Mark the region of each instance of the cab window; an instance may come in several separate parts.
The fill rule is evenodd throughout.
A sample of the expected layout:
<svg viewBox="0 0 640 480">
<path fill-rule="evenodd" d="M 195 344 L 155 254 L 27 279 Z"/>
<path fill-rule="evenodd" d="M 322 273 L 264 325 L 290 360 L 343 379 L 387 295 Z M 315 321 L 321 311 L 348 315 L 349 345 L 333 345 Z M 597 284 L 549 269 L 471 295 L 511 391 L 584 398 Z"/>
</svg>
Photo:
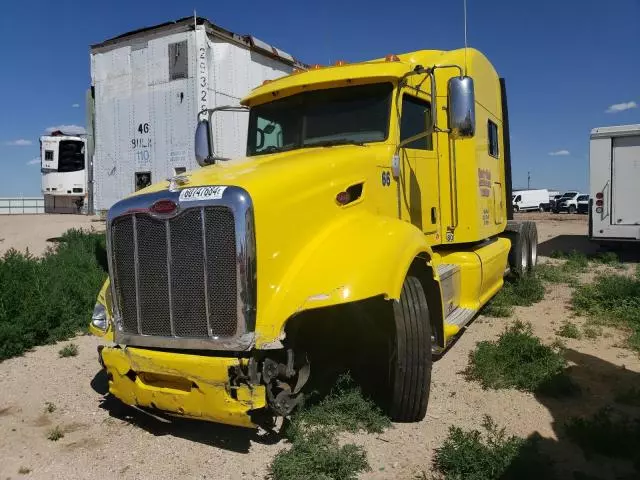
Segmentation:
<svg viewBox="0 0 640 480">
<path fill-rule="evenodd" d="M 404 93 L 402 101 L 402 115 L 400 129 L 401 141 L 405 140 L 426 131 L 426 127 L 430 124 L 431 111 L 429 102 L 417 98 Z M 405 145 L 405 148 L 428 150 L 433 150 L 432 139 L 432 135 L 430 134 Z"/>
</svg>

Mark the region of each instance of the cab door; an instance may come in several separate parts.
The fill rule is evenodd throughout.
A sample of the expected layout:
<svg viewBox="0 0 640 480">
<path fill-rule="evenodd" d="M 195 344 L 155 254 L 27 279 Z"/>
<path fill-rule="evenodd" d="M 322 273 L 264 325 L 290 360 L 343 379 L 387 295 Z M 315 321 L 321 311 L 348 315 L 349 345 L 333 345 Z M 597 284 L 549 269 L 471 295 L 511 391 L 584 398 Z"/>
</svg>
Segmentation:
<svg viewBox="0 0 640 480">
<path fill-rule="evenodd" d="M 432 133 L 413 141 L 401 148 L 399 153 L 401 163 L 400 194 L 401 212 L 402 218 L 416 226 L 434 241 L 439 243 L 440 215 L 437 151 L 434 147 Z M 401 142 L 419 134 L 426 132 L 427 126 L 431 124 L 431 106 L 427 96 L 417 96 L 413 92 L 405 91 L 400 98 L 401 108 L 400 137 Z"/>
</svg>

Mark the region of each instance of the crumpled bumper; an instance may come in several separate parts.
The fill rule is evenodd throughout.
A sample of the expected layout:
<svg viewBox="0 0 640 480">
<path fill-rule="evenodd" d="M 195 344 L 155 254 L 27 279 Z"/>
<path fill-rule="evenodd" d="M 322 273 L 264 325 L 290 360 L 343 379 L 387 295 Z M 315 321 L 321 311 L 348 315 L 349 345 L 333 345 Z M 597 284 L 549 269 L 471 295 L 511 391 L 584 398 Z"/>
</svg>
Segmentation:
<svg viewBox="0 0 640 480">
<path fill-rule="evenodd" d="M 263 385 L 249 387 L 248 385 L 231 386 L 229 379 L 229 368 L 247 364 L 247 359 L 220 357 L 214 357 L 134 348 L 104 347 L 99 354 L 108 373 L 110 393 L 128 405 L 153 408 L 183 416 L 243 427 L 256 427 L 250 418 L 249 411 L 266 407 L 266 391 Z"/>
</svg>

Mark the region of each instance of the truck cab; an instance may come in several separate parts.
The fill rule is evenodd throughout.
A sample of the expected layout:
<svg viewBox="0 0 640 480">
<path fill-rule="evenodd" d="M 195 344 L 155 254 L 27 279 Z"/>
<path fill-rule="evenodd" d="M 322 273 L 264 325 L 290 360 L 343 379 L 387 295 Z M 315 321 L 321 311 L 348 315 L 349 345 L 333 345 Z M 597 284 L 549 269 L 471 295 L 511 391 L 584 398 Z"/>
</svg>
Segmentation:
<svg viewBox="0 0 640 480">
<path fill-rule="evenodd" d="M 201 112 L 195 139 L 195 155 L 202 168 L 150 186 L 112 206 L 107 219 L 107 244 L 110 275 L 99 296 L 90 329 L 112 342 L 100 349 L 100 362 L 107 370 L 110 392 L 126 404 L 155 408 L 184 416 L 249 427 L 275 416 L 289 415 L 302 401 L 310 382 L 335 369 L 348 368 L 358 379 L 368 383 L 395 421 L 417 421 L 425 416 L 429 396 L 432 353 L 442 353 L 481 308 L 501 289 L 506 271 L 524 273 L 536 264 L 536 224 L 509 221 L 511 188 L 505 84 L 483 54 L 471 49 L 448 51 L 423 50 L 354 64 L 317 65 L 255 87 L 238 106 L 224 106 Z M 213 132 L 227 115 L 249 115 L 246 156 L 228 160 L 216 154 Z"/>
</svg>

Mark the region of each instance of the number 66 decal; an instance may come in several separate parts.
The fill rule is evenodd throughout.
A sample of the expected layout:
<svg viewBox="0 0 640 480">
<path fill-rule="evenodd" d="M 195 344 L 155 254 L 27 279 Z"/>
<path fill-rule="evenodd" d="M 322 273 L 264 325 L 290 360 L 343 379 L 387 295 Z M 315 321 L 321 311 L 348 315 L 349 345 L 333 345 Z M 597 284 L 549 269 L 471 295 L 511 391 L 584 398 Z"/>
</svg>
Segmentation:
<svg viewBox="0 0 640 480">
<path fill-rule="evenodd" d="M 382 185 L 385 186 L 390 186 L 391 182 L 391 175 L 389 171 L 384 171 L 383 170 L 381 179 L 382 181 Z"/>
</svg>

